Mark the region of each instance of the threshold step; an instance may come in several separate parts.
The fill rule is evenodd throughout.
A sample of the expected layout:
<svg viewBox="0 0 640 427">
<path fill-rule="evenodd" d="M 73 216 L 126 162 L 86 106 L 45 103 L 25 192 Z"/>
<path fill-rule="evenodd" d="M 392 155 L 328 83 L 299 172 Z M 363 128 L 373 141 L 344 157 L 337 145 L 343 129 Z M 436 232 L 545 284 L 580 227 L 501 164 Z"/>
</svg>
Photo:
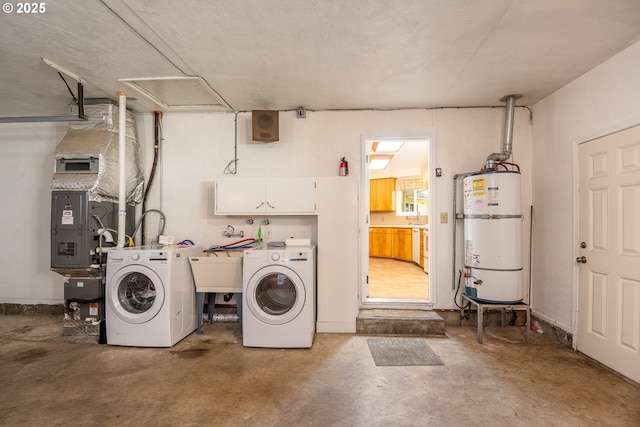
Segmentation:
<svg viewBox="0 0 640 427">
<path fill-rule="evenodd" d="M 356 320 L 356 333 L 360 334 L 379 335 L 433 336 L 440 337 L 445 337 L 445 324 L 444 320 L 437 312 L 429 310 L 374 309 L 361 309 Z"/>
</svg>

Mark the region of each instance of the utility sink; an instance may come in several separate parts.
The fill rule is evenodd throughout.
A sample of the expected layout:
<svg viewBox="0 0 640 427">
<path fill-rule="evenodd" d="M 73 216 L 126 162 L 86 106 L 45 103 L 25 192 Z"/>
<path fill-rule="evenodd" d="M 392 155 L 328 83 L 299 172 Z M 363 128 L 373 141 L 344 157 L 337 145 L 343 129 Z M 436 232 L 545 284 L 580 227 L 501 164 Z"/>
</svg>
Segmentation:
<svg viewBox="0 0 640 427">
<path fill-rule="evenodd" d="M 233 250 L 229 251 L 224 251 L 204 252 L 200 255 L 188 257 L 194 277 L 196 292 L 211 293 L 242 293 L 243 289 L 242 270 L 243 250 Z"/>
</svg>

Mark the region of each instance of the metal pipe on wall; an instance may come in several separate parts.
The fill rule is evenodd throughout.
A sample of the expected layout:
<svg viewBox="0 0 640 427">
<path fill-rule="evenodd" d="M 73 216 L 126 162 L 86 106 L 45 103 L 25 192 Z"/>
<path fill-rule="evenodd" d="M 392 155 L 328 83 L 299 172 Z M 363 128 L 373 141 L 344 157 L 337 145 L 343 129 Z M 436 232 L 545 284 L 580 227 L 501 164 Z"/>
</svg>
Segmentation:
<svg viewBox="0 0 640 427">
<path fill-rule="evenodd" d="M 501 152 L 491 154 L 487 157 L 484 170 L 495 170 L 497 166 L 497 163 L 506 161 L 512 156 L 512 143 L 515 108 L 515 101 L 521 98 L 522 94 L 513 94 L 511 95 L 507 95 L 499 100 L 506 103 L 505 108 L 505 118 L 503 128 L 503 132 L 501 148 Z"/>
<path fill-rule="evenodd" d="M 506 161 L 511 156 L 512 152 L 512 146 L 513 132 L 514 122 L 515 102 L 517 98 L 517 95 L 509 95 L 500 99 L 501 101 L 506 102 L 505 109 L 505 118 L 503 128 L 503 141 L 502 150 L 503 154 L 508 157 L 504 160 Z"/>
<path fill-rule="evenodd" d="M 126 223 L 126 180 L 125 182 L 126 170 L 125 165 L 126 155 L 125 151 L 126 147 L 126 92 L 118 92 L 119 104 L 119 177 L 118 222 L 118 238 L 117 247 L 120 248 L 124 247 L 125 243 Z"/>
<path fill-rule="evenodd" d="M 456 270 L 457 248 L 457 222 L 458 216 L 457 193 L 458 181 L 476 172 L 468 172 L 464 173 L 458 173 L 453 176 L 453 233 L 452 239 L 453 241 L 453 247 L 452 262 L 453 266 L 452 273 L 452 289 L 455 290 L 456 288 Z"/>
</svg>

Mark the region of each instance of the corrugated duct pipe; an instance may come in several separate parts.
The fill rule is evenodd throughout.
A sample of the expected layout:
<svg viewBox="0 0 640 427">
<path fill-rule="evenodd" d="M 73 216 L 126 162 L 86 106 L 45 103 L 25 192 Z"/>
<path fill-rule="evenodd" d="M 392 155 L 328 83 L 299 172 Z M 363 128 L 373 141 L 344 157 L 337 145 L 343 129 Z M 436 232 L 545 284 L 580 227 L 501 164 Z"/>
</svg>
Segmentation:
<svg viewBox="0 0 640 427">
<path fill-rule="evenodd" d="M 498 163 L 508 161 L 512 154 L 512 149 L 513 127 L 514 123 L 515 101 L 521 98 L 523 94 L 513 94 L 502 97 L 500 101 L 505 102 L 505 117 L 503 126 L 502 145 L 502 151 L 499 153 L 493 153 L 488 156 L 486 161 L 484 170 L 495 170 Z"/>
</svg>

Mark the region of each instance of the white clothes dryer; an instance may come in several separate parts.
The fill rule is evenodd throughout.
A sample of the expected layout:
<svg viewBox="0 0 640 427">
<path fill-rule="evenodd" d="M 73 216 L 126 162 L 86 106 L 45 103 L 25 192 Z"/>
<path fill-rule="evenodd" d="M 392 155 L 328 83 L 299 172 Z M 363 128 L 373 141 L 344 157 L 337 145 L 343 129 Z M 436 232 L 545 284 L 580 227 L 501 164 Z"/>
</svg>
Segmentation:
<svg viewBox="0 0 640 427">
<path fill-rule="evenodd" d="M 250 347 L 293 348 L 308 348 L 312 346 L 315 333 L 316 315 L 316 246 L 277 249 L 249 249 L 244 251 L 243 266 L 243 346 Z"/>
<path fill-rule="evenodd" d="M 107 259 L 105 299 L 105 315 L 107 343 L 111 345 L 150 347 L 171 347 L 196 329 L 195 286 L 189 263 L 189 256 L 201 253 L 203 249 L 198 246 L 153 245 L 146 246 L 110 249 Z"/>
</svg>

